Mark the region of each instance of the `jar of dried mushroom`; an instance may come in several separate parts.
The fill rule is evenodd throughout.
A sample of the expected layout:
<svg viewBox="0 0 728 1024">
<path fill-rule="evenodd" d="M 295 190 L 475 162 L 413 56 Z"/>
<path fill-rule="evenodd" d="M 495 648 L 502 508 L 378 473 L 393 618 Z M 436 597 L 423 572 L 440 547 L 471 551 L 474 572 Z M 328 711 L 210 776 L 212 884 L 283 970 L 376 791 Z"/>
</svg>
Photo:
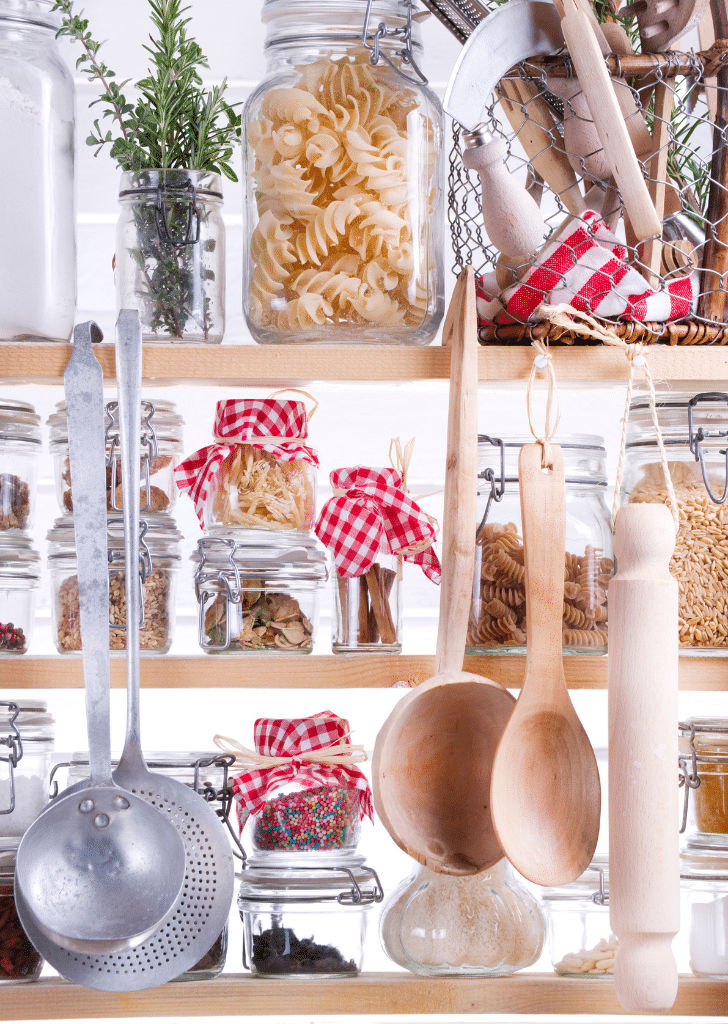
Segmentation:
<svg viewBox="0 0 728 1024">
<path fill-rule="evenodd" d="M 39 978 L 43 965 L 43 959 L 33 946 L 24 931 L 16 910 L 14 896 L 14 884 L 15 862 L 20 838 L 0 838 L 0 984 L 30 982 Z"/>
<path fill-rule="evenodd" d="M 679 724 L 679 747 L 680 781 L 684 789 L 684 828 L 687 824 L 690 833 L 700 836 L 724 836 L 728 842 L 728 718 L 690 718 Z"/>
<path fill-rule="evenodd" d="M 4 694 L 0 704 L 0 836 L 21 837 L 48 802 L 51 758 L 54 748 L 55 732 L 54 719 L 45 701 Z"/>
<path fill-rule="evenodd" d="M 726 447 L 728 436 L 728 395 L 715 393 L 659 395 L 657 399 L 657 419 L 667 451 L 668 466 L 679 510 L 680 525 L 669 569 L 679 585 L 679 643 L 684 653 L 720 654 L 728 651 L 728 603 L 726 592 L 728 577 L 728 556 L 726 552 L 726 537 L 728 533 L 728 480 Z M 668 496 L 648 398 L 641 396 L 632 400 L 628 425 L 625 468 L 621 501 L 668 503 Z"/>
<path fill-rule="evenodd" d="M 454 876 L 437 873 L 422 865 L 414 864 L 411 874 L 388 896 L 380 918 L 380 939 L 386 953 L 394 962 L 418 975 L 431 976 L 504 976 L 528 966 L 537 960 L 543 948 L 545 929 L 543 915 L 536 899 L 517 881 L 508 860 L 504 858 L 491 868 L 472 876 Z"/>
<path fill-rule="evenodd" d="M 610 929 L 609 900 L 609 872 L 607 855 L 597 855 L 586 871 L 573 882 L 563 886 L 544 888 L 541 894 L 546 915 L 549 953 L 555 972 L 562 975 L 601 977 L 614 974 L 614 963 L 618 942 Z"/>
<path fill-rule="evenodd" d="M 157 399 L 147 399 L 142 402 L 141 421 L 140 512 L 169 512 L 176 501 L 177 491 L 174 482 L 174 470 L 182 454 L 182 421 L 173 402 Z M 60 509 L 64 512 L 73 513 L 73 496 L 68 447 L 68 434 L 65 401 L 57 403 L 57 410 L 49 417 L 50 439 L 49 449 L 54 458 L 56 493 Z M 118 414 L 118 405 L 115 400 L 106 406 L 107 494 L 107 509 L 110 514 L 123 509 Z"/>
<path fill-rule="evenodd" d="M 687 938 L 690 969 L 695 976 L 728 981 L 728 837 L 724 835 L 691 836 L 681 854 L 681 939 Z"/>
<path fill-rule="evenodd" d="M 332 5 L 329 0 L 264 0 L 262 17 L 266 27 L 267 76 L 247 101 L 244 113 L 244 177 L 246 188 L 246 229 L 243 298 L 248 327 L 257 342 L 392 343 L 423 344 L 433 340 L 443 313 L 442 175 L 443 131 L 441 104 L 416 71 L 422 52 L 418 23 L 425 15 L 396 0 L 352 0 Z"/>
<path fill-rule="evenodd" d="M 40 579 L 40 557 L 33 547 L 30 538 L 20 531 L 0 533 L 0 656 L 12 656 L 26 653 L 32 638 L 35 615 L 35 595 Z"/>
<path fill-rule="evenodd" d="M 166 654 L 173 640 L 176 576 L 180 560 L 179 544 L 182 539 L 172 517 L 159 513 L 142 518 L 140 530 L 140 576 L 142 583 L 142 618 L 140 632 L 140 650 L 152 654 Z M 52 631 L 55 645 L 59 653 L 79 652 L 81 648 L 78 584 L 73 516 L 67 515 L 58 519 L 48 535 L 51 584 Z M 126 649 L 125 619 L 126 615 L 123 518 L 119 516 L 108 519 L 109 596 L 110 650 L 121 651 Z"/>
<path fill-rule="evenodd" d="M 0 530 L 30 530 L 34 526 L 36 498 L 37 462 L 41 449 L 40 418 L 31 404 L 7 399 L 0 401 Z"/>
<path fill-rule="evenodd" d="M 207 653 L 266 653 L 309 654 L 313 649 L 320 593 L 328 577 L 325 553 L 312 536 L 303 534 L 294 542 L 264 531 L 247 531 L 242 537 L 239 533 L 201 538 L 194 556 L 196 597 L 198 601 L 198 636 L 200 647 Z"/>
<path fill-rule="evenodd" d="M 525 575 L 518 473 L 518 455 L 523 444 L 533 441 L 531 437 L 500 438 L 480 434 L 478 446 L 479 458 L 476 548 L 473 590 L 466 648 L 468 653 L 521 654 L 526 652 L 526 622 Z M 607 587 L 614 570 L 609 512 L 605 500 L 607 484 L 603 438 L 592 435 L 569 435 L 559 440 L 564 456 L 566 506 L 566 541 L 562 637 L 564 654 L 605 654 L 607 649 Z"/>
<path fill-rule="evenodd" d="M 201 525 L 209 532 L 227 531 L 231 527 L 258 530 L 285 531 L 307 531 L 313 528 L 316 501 L 315 476 L 318 465 L 317 451 L 306 444 L 309 417 L 302 401 L 270 397 L 265 399 L 234 399 L 217 402 L 214 427 L 215 443 L 197 451 L 178 466 L 175 475 L 178 487 L 192 498 Z"/>
</svg>

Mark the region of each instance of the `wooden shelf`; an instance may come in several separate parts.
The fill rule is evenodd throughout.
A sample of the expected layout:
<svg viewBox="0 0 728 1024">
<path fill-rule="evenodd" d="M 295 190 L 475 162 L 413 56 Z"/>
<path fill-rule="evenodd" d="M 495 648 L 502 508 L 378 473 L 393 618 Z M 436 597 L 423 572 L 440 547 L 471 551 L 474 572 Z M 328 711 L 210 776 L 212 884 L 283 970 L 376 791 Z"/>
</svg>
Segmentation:
<svg viewBox="0 0 728 1024">
<path fill-rule="evenodd" d="M 431 677 L 435 670 L 435 657 L 426 655 L 292 656 L 251 654 L 245 655 L 141 657 L 141 685 L 146 688 L 269 688 L 312 689 L 389 688 L 401 680 L 415 686 Z M 78 689 L 84 687 L 81 654 L 75 655 L 8 658 L 0 659 L 0 687 L 13 690 L 48 689 Z M 728 657 L 682 657 L 679 666 L 680 690 L 728 691 Z M 467 656 L 463 669 L 490 678 L 510 689 L 519 689 L 525 670 L 525 658 L 516 656 Z M 607 689 L 607 657 L 573 656 L 564 659 L 566 680 L 570 689 Z M 116 688 L 125 688 L 125 658 L 119 655 L 111 658 L 111 685 Z"/>
<path fill-rule="evenodd" d="M 449 376 L 449 350 L 440 346 L 418 346 L 232 345 L 159 345 L 144 346 L 143 375 L 148 384 L 242 386 L 310 385 L 320 381 L 371 382 L 447 380 Z M 677 346 L 653 345 L 647 354 L 653 378 L 668 381 L 728 381 L 728 346 Z M 557 380 L 560 386 L 588 382 L 594 385 L 614 385 L 627 381 L 627 362 L 621 350 L 602 346 L 552 347 Z M 0 384 L 31 383 L 60 384 L 71 346 L 58 344 L 4 344 L 0 348 Z M 478 352 L 480 382 L 494 384 L 520 384 L 527 379 L 535 356 L 530 346 L 484 346 Z M 115 380 L 114 345 L 105 343 L 95 348 L 107 381 Z"/>
<path fill-rule="evenodd" d="M 139 993 L 101 993 L 57 979 L 45 979 L 31 984 L 2 987 L 2 1020 L 198 1016 L 312 1015 L 367 1014 L 586 1014 L 623 1014 L 610 979 L 584 979 L 562 978 L 552 974 L 526 973 L 495 979 L 443 978 L 423 978 L 401 973 L 371 973 L 349 980 L 318 977 L 303 981 L 297 980 L 256 979 L 249 975 L 224 975 L 213 981 L 165 985 Z M 728 983 L 707 981 L 690 976 L 680 976 L 678 997 L 669 1015 L 723 1017 L 728 1011 Z"/>
</svg>

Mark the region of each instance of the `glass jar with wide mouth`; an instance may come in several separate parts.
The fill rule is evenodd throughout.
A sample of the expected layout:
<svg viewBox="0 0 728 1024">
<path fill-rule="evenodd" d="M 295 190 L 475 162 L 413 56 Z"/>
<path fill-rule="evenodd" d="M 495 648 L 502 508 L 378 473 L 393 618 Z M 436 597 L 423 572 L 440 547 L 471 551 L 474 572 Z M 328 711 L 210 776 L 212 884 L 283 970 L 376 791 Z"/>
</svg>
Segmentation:
<svg viewBox="0 0 728 1024">
<path fill-rule="evenodd" d="M 226 534 L 202 538 L 193 559 L 195 566 L 195 587 L 198 604 L 198 635 L 200 647 L 207 653 L 262 653 L 309 654 L 313 648 L 318 615 L 320 593 L 328 577 L 325 552 L 313 536 L 303 534 L 294 541 L 263 531 L 231 531 Z"/>
<path fill-rule="evenodd" d="M 244 169 L 246 213 L 243 300 L 246 321 L 255 340 L 261 343 L 428 343 L 433 339 L 443 314 L 442 112 L 439 101 L 416 70 L 422 54 L 418 23 L 425 15 L 396 0 L 373 0 L 369 14 L 366 0 L 265 0 L 262 17 L 266 27 L 267 75 L 248 99 L 244 112 Z"/>
<path fill-rule="evenodd" d="M 401 565 L 398 556 L 390 552 L 388 548 L 380 551 L 370 569 L 359 576 L 343 577 L 335 567 L 334 572 L 332 635 L 332 649 L 334 653 L 362 653 L 367 652 L 400 653 L 402 648 L 402 628 Z"/>
<path fill-rule="evenodd" d="M 311 779 L 306 784 L 295 780 L 269 793 L 262 808 L 248 817 L 243 832 L 243 846 L 257 857 L 265 855 L 267 864 L 282 863 L 299 860 L 301 865 L 321 861 L 331 864 L 336 860 L 348 860 L 356 851 L 361 835 L 361 791 L 338 780 L 327 784 L 315 784 Z M 305 753 L 300 757 L 305 762 Z"/>
<path fill-rule="evenodd" d="M 166 654 L 172 643 L 175 618 L 176 577 L 180 560 L 179 545 L 182 538 L 172 518 L 162 513 L 146 515 L 140 526 L 140 580 L 142 584 L 142 616 L 140 624 L 140 651 L 150 654 Z M 82 651 L 81 643 L 77 567 L 73 516 L 64 516 L 58 519 L 48 535 L 51 584 L 52 633 L 56 649 L 62 654 Z M 126 650 L 126 613 L 123 517 L 109 517 L 108 526 L 110 648 L 112 652 Z"/>
<path fill-rule="evenodd" d="M 687 929 L 690 969 L 695 976 L 728 981 L 728 835 L 704 835 L 689 838 L 685 847 L 681 852 L 681 939 Z"/>
<path fill-rule="evenodd" d="M 683 821 L 681 832 L 687 828 L 689 835 L 697 835 L 698 839 L 705 836 L 722 836 L 728 843 L 728 718 L 690 718 L 679 724 L 679 752 L 680 784 L 684 790 Z"/>
<path fill-rule="evenodd" d="M 30 538 L 17 530 L 0 534 L 0 657 L 21 655 L 26 653 L 32 639 L 35 617 L 35 596 L 40 580 L 40 557 L 33 547 Z"/>
<path fill-rule="evenodd" d="M 37 980 L 40 976 L 44 961 L 35 949 L 24 931 L 15 907 L 14 888 L 15 865 L 19 838 L 0 838 L 0 984 L 30 982 Z"/>
<path fill-rule="evenodd" d="M 657 419 L 667 452 L 668 468 L 679 510 L 680 524 L 669 569 L 679 584 L 678 630 L 681 654 L 724 655 L 728 649 L 728 606 L 725 595 L 728 567 L 723 551 L 728 530 L 728 480 L 726 448 L 728 435 L 728 394 L 710 393 L 665 393 L 657 396 Z M 638 396 L 631 401 L 627 435 L 625 468 L 620 499 L 624 502 L 667 503 L 669 499 L 648 396 Z"/>
<path fill-rule="evenodd" d="M 145 513 L 169 512 L 173 508 L 177 494 L 173 474 L 183 452 L 182 433 L 183 421 L 172 401 L 149 398 L 142 401 L 140 442 L 141 450 L 140 481 L 140 512 Z M 73 494 L 68 447 L 68 435 L 65 400 L 57 404 L 57 411 L 49 417 L 50 439 L 49 449 L 54 458 L 56 493 L 59 507 L 63 513 L 73 513 Z M 118 403 L 114 401 L 106 405 L 107 497 L 107 511 L 112 514 L 123 510 L 118 413 Z"/>
<path fill-rule="evenodd" d="M 3 243 L 0 247 L 0 274 L 2 301 L 0 305 L 0 342 L 68 342 L 73 328 L 76 303 L 76 221 L 74 175 L 75 145 L 75 93 L 73 77 L 59 51 L 55 35 L 61 24 L 61 14 L 53 9 L 53 0 L 4 0 L 0 7 L 0 110 L 1 166 L 4 195 L 2 218 Z"/>
<path fill-rule="evenodd" d="M 0 704 L 0 836 L 21 837 L 45 806 L 48 800 L 51 756 L 54 750 L 55 732 L 54 719 L 45 701 L 3 694 Z"/>
<path fill-rule="evenodd" d="M 478 435 L 478 489 L 475 566 L 466 651 L 471 654 L 522 654 L 526 652 L 526 615 L 525 576 L 518 469 L 518 459 L 522 445 L 534 442 L 532 437 L 501 437 Z M 605 499 L 607 483 L 603 437 L 576 434 L 553 439 L 560 445 L 564 456 L 566 528 L 562 637 L 564 654 L 597 655 L 606 654 L 608 633 L 607 586 L 614 571 L 610 518 Z"/>
<path fill-rule="evenodd" d="M 607 855 L 597 855 L 586 871 L 573 882 L 563 886 L 543 888 L 541 896 L 546 915 L 549 955 L 556 974 L 578 977 L 602 977 L 613 974 L 616 951 L 618 943 L 610 928 L 609 902 L 609 872 Z"/>
<path fill-rule="evenodd" d="M 218 343 L 222 341 L 225 325 L 225 233 L 221 210 L 223 199 L 220 176 L 212 171 L 177 169 L 146 169 L 122 173 L 119 197 L 121 208 L 116 234 L 115 278 L 118 309 L 137 309 L 140 314 L 143 342 Z"/>
<path fill-rule="evenodd" d="M 0 403 L 0 530 L 31 530 L 34 526 L 36 502 L 37 463 L 42 448 L 41 439 L 40 418 L 31 404 L 4 398 Z"/>
<path fill-rule="evenodd" d="M 243 868 L 238 898 L 238 908 L 243 925 L 243 965 L 255 975 L 269 977 L 287 977 L 297 980 L 320 977 L 352 977 L 361 971 L 368 916 L 374 905 L 382 900 L 382 889 L 375 871 L 364 863 L 364 857 L 356 856 L 345 864 L 301 866 L 293 862 L 270 867 L 260 858 L 249 861 Z"/>
</svg>

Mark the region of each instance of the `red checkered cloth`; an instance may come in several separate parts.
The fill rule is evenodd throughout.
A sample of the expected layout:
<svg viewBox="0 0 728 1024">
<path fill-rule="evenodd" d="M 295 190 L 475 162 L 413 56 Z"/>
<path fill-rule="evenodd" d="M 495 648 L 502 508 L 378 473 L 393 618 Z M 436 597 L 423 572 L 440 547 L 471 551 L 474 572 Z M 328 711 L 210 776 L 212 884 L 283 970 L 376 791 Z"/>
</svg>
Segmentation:
<svg viewBox="0 0 728 1024">
<path fill-rule="evenodd" d="M 342 577 L 360 576 L 370 570 L 379 552 L 401 553 L 405 559 L 421 566 L 426 575 L 435 583 L 439 583 L 441 576 L 440 564 L 432 546 L 435 538 L 435 529 L 417 504 L 403 492 L 401 474 L 393 468 L 356 467 L 333 470 L 329 477 L 335 494 L 324 506 L 314 530 L 324 545 L 331 549 L 337 570 Z M 429 542 L 428 546 L 418 552 L 409 550 Z"/>
<path fill-rule="evenodd" d="M 325 711 L 303 719 L 258 719 L 254 725 L 255 749 L 259 754 L 275 757 L 292 757 L 291 761 L 283 765 L 250 769 L 231 779 L 230 784 L 236 800 L 241 832 L 249 815 L 259 813 L 270 794 L 288 783 L 299 783 L 305 788 L 336 785 L 358 791 L 360 815 L 362 819 L 367 815 L 373 820 L 372 794 L 366 777 L 360 769 L 352 765 L 318 764 L 306 760 L 305 754 L 342 743 L 349 745 L 349 722 L 330 711 Z"/>
<path fill-rule="evenodd" d="M 218 402 L 214 426 L 214 436 L 224 440 L 200 449 L 177 466 L 174 474 L 177 487 L 192 498 L 200 522 L 204 523 L 204 507 L 211 483 L 224 459 L 242 442 L 272 454 L 283 462 L 302 460 L 318 468 L 317 451 L 302 443 L 308 435 L 307 413 L 305 405 L 300 400 L 270 399 L 231 399 Z"/>
<path fill-rule="evenodd" d="M 535 265 L 528 270 L 521 281 L 499 293 L 494 274 L 476 280 L 477 308 L 481 324 L 488 325 L 526 322 L 543 302 L 552 305 L 567 303 L 580 312 L 611 319 L 660 322 L 677 320 L 692 314 L 699 289 L 698 275 L 696 271 L 669 281 L 656 292 L 638 271 L 626 263 L 627 249 L 608 229 L 597 213 L 587 210 L 580 218 L 571 220 L 552 243 L 544 249 Z"/>
</svg>

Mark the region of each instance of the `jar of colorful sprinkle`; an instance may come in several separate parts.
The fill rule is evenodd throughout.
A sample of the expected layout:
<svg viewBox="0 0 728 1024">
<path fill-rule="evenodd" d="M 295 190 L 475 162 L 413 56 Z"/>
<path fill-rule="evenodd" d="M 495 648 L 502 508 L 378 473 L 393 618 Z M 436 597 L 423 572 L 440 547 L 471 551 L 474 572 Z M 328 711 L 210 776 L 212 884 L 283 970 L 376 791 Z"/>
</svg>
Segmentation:
<svg viewBox="0 0 728 1024">
<path fill-rule="evenodd" d="M 246 849 L 254 851 L 283 853 L 287 854 L 340 852 L 348 855 L 356 849 L 361 831 L 360 791 L 342 784 L 304 786 L 296 781 L 269 794 L 261 810 L 248 818 L 243 843 Z"/>
</svg>

